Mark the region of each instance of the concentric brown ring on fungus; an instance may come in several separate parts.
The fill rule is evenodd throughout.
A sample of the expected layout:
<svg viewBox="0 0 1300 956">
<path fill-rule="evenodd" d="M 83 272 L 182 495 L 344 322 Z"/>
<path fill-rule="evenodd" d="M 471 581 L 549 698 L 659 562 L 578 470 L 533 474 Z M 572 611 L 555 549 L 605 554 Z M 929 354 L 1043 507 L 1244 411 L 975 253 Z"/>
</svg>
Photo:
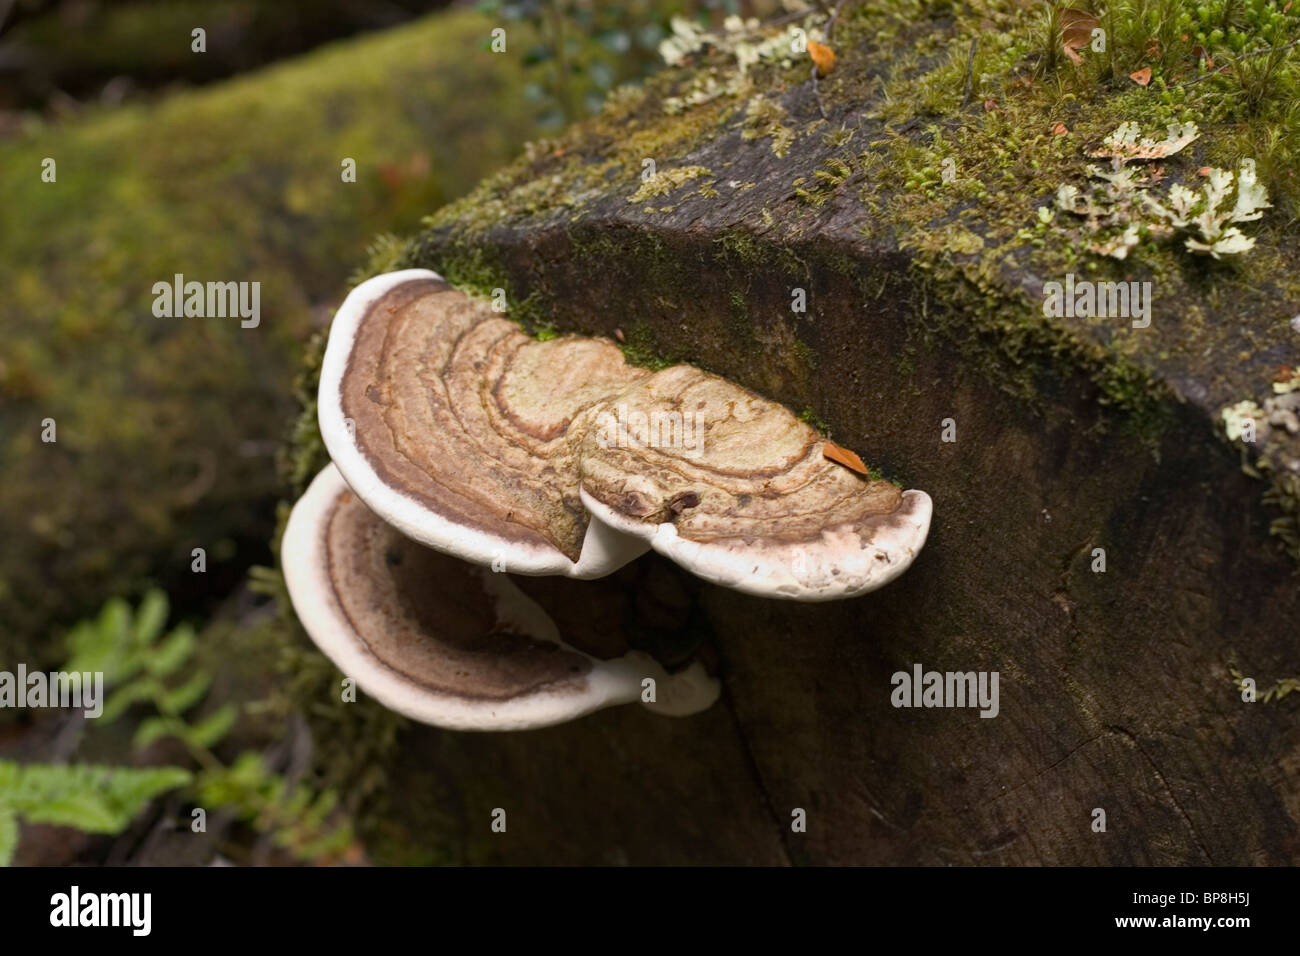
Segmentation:
<svg viewBox="0 0 1300 956">
<path fill-rule="evenodd" d="M 594 410 L 596 426 L 589 431 L 581 453 L 582 499 L 595 518 L 625 533 L 643 538 L 656 550 L 709 581 L 757 595 L 815 601 L 851 596 L 878 588 L 905 570 L 925 542 L 931 513 L 930 499 L 921 491 L 903 491 L 888 481 L 867 479 L 825 457 L 826 440 L 786 409 L 722 378 L 679 365 L 636 382 L 609 404 Z"/>
<path fill-rule="evenodd" d="M 641 700 L 645 678 L 655 680 L 655 702 L 646 706 L 668 715 L 686 715 L 709 707 L 720 689 L 697 662 L 671 675 L 648 655 L 635 650 L 605 661 L 565 644 L 551 618 L 504 575 L 476 567 L 416 543 L 376 516 L 351 492 L 335 467 L 329 466 L 314 481 L 291 514 L 281 546 L 286 583 L 299 618 L 315 642 L 357 686 L 390 708 L 425 723 L 461 730 L 516 730 L 561 723 L 606 706 Z"/>
<path fill-rule="evenodd" d="M 582 435 L 572 429 L 589 407 L 649 373 L 626 365 L 618 348 L 608 341 L 570 336 L 542 343 L 424 269 L 379 276 L 354 290 L 334 318 L 322 371 L 318 417 L 327 449 L 350 486 L 383 518 L 417 541 L 477 564 L 496 564 L 513 573 L 601 577 L 645 551 L 644 543 L 592 527 L 580 500 L 576 456 Z"/>
</svg>

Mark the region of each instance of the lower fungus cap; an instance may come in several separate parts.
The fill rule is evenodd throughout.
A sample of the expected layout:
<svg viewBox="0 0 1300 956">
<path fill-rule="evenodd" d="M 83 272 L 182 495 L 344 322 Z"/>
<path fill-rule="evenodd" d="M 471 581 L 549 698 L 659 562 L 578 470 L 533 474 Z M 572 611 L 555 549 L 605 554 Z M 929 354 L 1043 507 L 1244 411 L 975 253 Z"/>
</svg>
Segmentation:
<svg viewBox="0 0 1300 956">
<path fill-rule="evenodd" d="M 698 662 L 671 674 L 644 652 L 632 651 L 607 661 L 565 644 L 553 620 L 503 574 L 493 574 L 417 544 L 377 517 L 350 490 L 335 467 L 329 466 L 319 474 L 291 512 L 281 548 L 286 584 L 296 612 L 312 639 L 342 672 L 382 704 L 417 721 L 457 730 L 520 730 L 562 723 L 607 706 L 641 700 L 646 677 L 654 680 L 655 702 L 646 706 L 666 715 L 683 716 L 708 708 L 721 690 Z"/>
</svg>

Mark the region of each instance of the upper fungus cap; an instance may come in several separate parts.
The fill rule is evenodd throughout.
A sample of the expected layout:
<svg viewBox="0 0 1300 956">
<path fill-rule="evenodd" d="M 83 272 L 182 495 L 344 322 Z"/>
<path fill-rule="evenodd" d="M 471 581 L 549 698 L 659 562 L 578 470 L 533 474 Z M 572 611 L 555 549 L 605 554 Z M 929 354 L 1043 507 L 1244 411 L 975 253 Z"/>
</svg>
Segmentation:
<svg viewBox="0 0 1300 956">
<path fill-rule="evenodd" d="M 520 730 L 561 723 L 606 706 L 639 700 L 646 677 L 655 679 L 656 702 L 645 706 L 667 715 L 686 715 L 705 709 L 716 700 L 720 687 L 698 662 L 671 674 L 646 653 L 634 651 L 606 661 L 564 643 L 553 620 L 503 574 L 491 573 L 417 544 L 377 517 L 352 493 L 335 467 L 329 466 L 317 476 L 291 513 L 282 543 L 284 575 L 293 605 L 311 638 L 342 671 L 382 704 L 417 721 L 457 730 Z"/>
<path fill-rule="evenodd" d="M 617 347 L 606 340 L 569 336 L 541 343 L 426 270 L 409 270 L 369 279 L 348 297 L 334 320 L 322 370 L 318 415 L 327 449 L 349 485 L 380 517 L 417 541 L 462 559 L 525 574 L 598 578 L 652 548 L 707 580 L 756 595 L 810 601 L 848 597 L 878 588 L 906 570 L 926 540 L 932 510 L 928 495 L 858 475 L 825 457 L 826 440 L 783 407 L 726 380 L 685 365 L 654 373 L 627 365 Z"/>
</svg>

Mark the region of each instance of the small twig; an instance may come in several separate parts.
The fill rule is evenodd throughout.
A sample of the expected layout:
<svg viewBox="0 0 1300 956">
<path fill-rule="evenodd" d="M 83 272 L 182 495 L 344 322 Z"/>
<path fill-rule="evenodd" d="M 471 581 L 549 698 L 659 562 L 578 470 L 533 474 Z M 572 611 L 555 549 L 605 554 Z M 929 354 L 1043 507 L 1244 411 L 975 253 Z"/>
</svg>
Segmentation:
<svg viewBox="0 0 1300 956">
<path fill-rule="evenodd" d="M 825 34 L 828 44 L 840 13 L 847 0 L 839 0 L 830 14 L 825 27 Z"/>
<path fill-rule="evenodd" d="M 978 36 L 972 39 L 968 57 L 968 61 L 966 74 L 965 93 L 960 108 L 964 109 L 971 100 L 973 93 L 973 67 L 975 60 L 978 42 Z"/>
<path fill-rule="evenodd" d="M 1280 52 L 1300 45 L 1300 38 L 1284 45 L 1249 52 L 1228 60 L 1224 65 L 1213 71 L 1176 85 L 1182 87 L 1189 86 L 1222 73 L 1236 63 L 1248 58 L 1268 53 Z"/>
<path fill-rule="evenodd" d="M 828 119 L 828 114 L 820 95 L 818 80 L 818 68 L 815 62 L 812 66 L 810 74 L 812 85 L 813 95 L 822 119 Z"/>
<path fill-rule="evenodd" d="M 576 120 L 575 107 L 572 101 L 569 79 L 570 69 L 564 35 L 564 12 L 555 4 L 549 4 L 546 9 L 549 14 L 547 25 L 552 34 L 556 56 L 556 77 L 557 87 L 556 94 L 567 123 Z"/>
<path fill-rule="evenodd" d="M 764 21 L 759 25 L 765 29 L 786 24 L 787 23 L 805 18 L 808 14 L 808 10 L 796 10 L 772 18 Z"/>
</svg>

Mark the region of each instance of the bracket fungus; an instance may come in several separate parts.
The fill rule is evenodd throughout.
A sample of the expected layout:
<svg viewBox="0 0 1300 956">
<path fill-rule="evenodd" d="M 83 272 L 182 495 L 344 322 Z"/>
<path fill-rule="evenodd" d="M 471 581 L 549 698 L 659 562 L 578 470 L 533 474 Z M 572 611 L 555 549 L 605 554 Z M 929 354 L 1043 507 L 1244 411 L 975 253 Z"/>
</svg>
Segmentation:
<svg viewBox="0 0 1300 956">
<path fill-rule="evenodd" d="M 299 618 L 321 649 L 374 698 L 413 719 L 457 729 L 520 729 L 558 723 L 611 704 L 641 699 L 660 713 L 685 716 L 712 705 L 720 686 L 697 661 L 671 673 L 641 650 L 604 658 L 565 643 L 553 619 L 507 575 L 602 578 L 652 549 L 708 581 L 760 596 L 818 602 L 877 589 L 904 571 L 924 544 L 932 511 L 929 496 L 854 472 L 827 441 L 783 407 L 719 377 L 682 364 L 657 372 L 629 366 L 611 341 L 571 335 L 541 342 L 427 270 L 407 270 L 373 278 L 354 289 L 335 316 L 322 367 L 318 406 L 321 432 L 332 461 L 293 509 L 281 548 L 286 582 Z M 657 688 L 652 702 L 641 694 L 649 677 Z"/>
<path fill-rule="evenodd" d="M 541 343 L 428 270 L 406 270 L 373 278 L 354 289 L 335 317 L 322 369 L 319 403 L 321 431 L 331 458 L 355 493 L 386 522 L 423 544 L 465 560 L 528 575 L 560 574 L 583 579 L 603 576 L 652 548 L 704 579 L 759 596 L 817 601 L 854 596 L 877 588 L 903 573 L 925 542 L 932 512 L 928 495 L 857 475 L 825 457 L 825 439 L 785 408 L 717 376 L 683 365 L 656 372 L 629 366 L 613 342 L 572 335 Z"/>
<path fill-rule="evenodd" d="M 495 574 L 420 545 L 374 515 L 348 487 L 335 467 L 323 469 L 292 511 L 282 543 L 286 584 L 300 620 L 319 648 L 366 692 L 391 709 L 422 722 L 458 730 L 523 730 L 564 722 L 604 707 L 641 700 L 652 679 L 655 692 L 648 708 L 667 715 L 683 716 L 709 708 L 719 695 L 719 686 L 698 661 L 670 674 L 646 652 L 633 650 L 606 660 L 565 643 L 551 617 L 504 574 Z"/>
</svg>

